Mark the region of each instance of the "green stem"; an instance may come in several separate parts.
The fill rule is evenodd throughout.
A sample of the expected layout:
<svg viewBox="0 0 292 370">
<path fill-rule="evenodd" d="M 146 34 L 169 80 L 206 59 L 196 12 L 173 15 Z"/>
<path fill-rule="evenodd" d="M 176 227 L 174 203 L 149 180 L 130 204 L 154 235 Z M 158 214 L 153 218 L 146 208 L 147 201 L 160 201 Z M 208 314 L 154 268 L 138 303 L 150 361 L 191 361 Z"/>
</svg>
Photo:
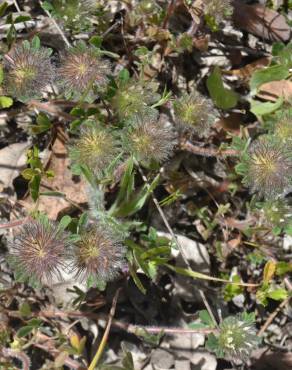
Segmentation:
<svg viewBox="0 0 292 370">
<path fill-rule="evenodd" d="M 110 311 L 107 325 L 103 336 L 99 346 L 94 357 L 91 362 L 88 368 L 88 370 L 94 370 L 100 360 L 106 345 L 114 315 L 120 290 L 122 289 L 120 288 L 119 288 L 116 293 L 113 300 L 112 306 Z"/>
</svg>

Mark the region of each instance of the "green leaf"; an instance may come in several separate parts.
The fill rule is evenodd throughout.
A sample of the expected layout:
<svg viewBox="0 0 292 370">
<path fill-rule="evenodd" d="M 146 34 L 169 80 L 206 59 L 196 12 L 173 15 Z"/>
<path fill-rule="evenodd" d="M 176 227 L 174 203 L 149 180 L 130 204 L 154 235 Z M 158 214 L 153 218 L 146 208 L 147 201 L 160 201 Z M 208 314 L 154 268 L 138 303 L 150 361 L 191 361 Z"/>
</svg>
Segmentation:
<svg viewBox="0 0 292 370">
<path fill-rule="evenodd" d="M 38 174 L 37 171 L 31 168 L 28 168 L 24 170 L 21 173 L 22 177 L 27 180 L 31 180 L 34 176 Z"/>
<path fill-rule="evenodd" d="M 58 231 L 63 231 L 68 227 L 72 220 L 72 218 L 68 215 L 64 215 L 66 216 L 63 216 L 59 223 L 58 227 Z"/>
<path fill-rule="evenodd" d="M 207 87 L 210 95 L 213 101 L 218 108 L 224 109 L 228 109 L 232 108 L 236 106 L 238 100 L 238 96 L 233 90 L 225 88 L 223 82 L 220 69 L 219 67 L 215 67 L 213 71 L 210 75 L 207 80 Z"/>
<path fill-rule="evenodd" d="M 34 327 L 32 326 L 24 326 L 18 330 L 16 334 L 18 338 L 21 338 L 26 336 L 30 334 L 34 329 Z"/>
<path fill-rule="evenodd" d="M 124 68 L 119 72 L 118 76 L 118 80 L 124 84 L 126 84 L 130 79 L 130 75 L 129 71 L 125 68 Z"/>
<path fill-rule="evenodd" d="M 282 288 L 279 288 L 268 292 L 267 295 L 269 298 L 277 301 L 279 300 L 283 300 L 287 298 L 288 296 L 288 291 Z"/>
<path fill-rule="evenodd" d="M 277 262 L 276 269 L 276 274 L 280 276 L 285 274 L 288 273 L 292 272 L 292 263 L 281 261 L 279 262 Z"/>
<path fill-rule="evenodd" d="M 237 285 L 229 284 L 227 284 L 224 290 L 224 300 L 227 302 L 231 301 L 234 297 L 242 293 L 243 292 L 243 288 Z M 240 276 L 236 275 L 232 276 L 232 282 L 235 282 L 239 283 L 241 281 Z"/>
<path fill-rule="evenodd" d="M 216 281 L 226 283 L 231 283 L 229 280 L 218 278 L 205 274 L 188 269 L 183 268 L 174 266 L 167 264 L 164 265 L 169 268 L 171 270 L 181 275 L 191 277 L 195 279 L 200 279 L 205 280 Z M 250 286 L 250 284 L 246 283 L 233 283 L 233 284 L 241 286 Z"/>
<path fill-rule="evenodd" d="M 31 309 L 30 305 L 26 302 L 23 302 L 20 307 L 19 310 L 20 315 L 25 318 L 26 317 L 27 317 L 31 315 Z"/>
<path fill-rule="evenodd" d="M 169 246 L 161 246 L 159 247 L 151 248 L 141 254 L 140 257 L 141 259 L 146 260 L 154 257 L 160 255 L 165 255 L 169 256 L 171 252 L 171 247 Z"/>
<path fill-rule="evenodd" d="M 219 346 L 219 344 L 218 340 L 214 334 L 212 333 L 210 333 L 207 338 L 206 345 L 206 346 L 209 350 L 214 351 L 216 352 Z"/>
<path fill-rule="evenodd" d="M 34 125 L 30 126 L 31 130 L 33 134 L 39 134 L 49 130 L 50 128 L 51 130 L 52 125 L 47 115 L 41 112 L 37 117 L 36 121 L 38 125 Z"/>
<path fill-rule="evenodd" d="M 31 17 L 29 16 L 21 15 L 17 17 L 16 17 L 14 21 L 14 24 L 19 23 L 25 22 L 31 20 Z"/>
<path fill-rule="evenodd" d="M 134 282 L 138 288 L 142 293 L 143 294 L 145 295 L 147 291 L 146 290 L 143 285 L 135 270 L 133 266 L 129 264 L 129 269 L 131 276 L 132 277 Z"/>
<path fill-rule="evenodd" d="M 63 198 L 67 196 L 64 193 L 56 191 L 43 191 L 45 192 L 40 192 L 39 195 L 42 196 L 47 196 L 58 197 Z"/>
<path fill-rule="evenodd" d="M 203 310 L 199 311 L 199 317 L 202 322 L 203 323 L 209 327 L 212 328 L 214 328 L 216 325 L 207 310 Z"/>
<path fill-rule="evenodd" d="M 127 162 L 126 164 L 126 168 L 122 177 L 120 184 L 120 188 L 117 196 L 116 199 L 109 212 L 111 214 L 113 214 L 121 202 L 129 201 L 131 195 L 132 195 L 134 188 L 134 180 L 135 174 L 133 171 L 134 166 L 134 162 L 132 157 L 130 157 Z"/>
<path fill-rule="evenodd" d="M 4 14 L 8 6 L 8 4 L 9 3 L 5 2 L 1 4 L 0 7 L 0 16 L 1 18 Z"/>
<path fill-rule="evenodd" d="M 132 215 L 140 210 L 144 205 L 149 196 L 158 184 L 158 183 L 160 179 L 160 175 L 158 174 L 153 181 L 149 187 L 145 184 L 140 191 L 135 194 L 134 195 L 129 201 L 125 202 L 122 203 L 119 207 L 113 214 L 116 217 L 124 217 Z"/>
<path fill-rule="evenodd" d="M 288 66 L 280 65 L 273 65 L 275 66 L 268 67 L 264 69 L 260 69 L 255 71 L 252 76 L 250 81 L 250 85 L 251 95 L 255 95 L 258 87 L 267 82 L 285 79 L 289 76 L 289 68 L 286 67 Z"/>
<path fill-rule="evenodd" d="M 2 84 L 4 78 L 4 74 L 2 66 L 0 66 L 0 84 Z"/>
<path fill-rule="evenodd" d="M 81 230 L 87 225 L 89 217 L 87 212 L 83 212 L 78 221 L 78 225 L 77 229 L 78 231 L 77 230 L 78 234 L 80 230 Z"/>
<path fill-rule="evenodd" d="M 39 49 L 41 44 L 40 41 L 39 37 L 38 36 L 34 36 L 31 42 L 31 45 L 33 49 L 37 50 Z"/>
<path fill-rule="evenodd" d="M 130 370 L 135 370 L 134 368 L 134 364 L 133 360 L 132 355 L 130 352 L 126 352 L 124 359 L 122 361 L 122 365 L 123 365 L 125 369 Z"/>
<path fill-rule="evenodd" d="M 39 196 L 39 190 L 41 179 L 41 175 L 35 175 L 31 180 L 29 184 L 29 187 L 32 199 L 36 202 Z"/>
<path fill-rule="evenodd" d="M 12 106 L 13 102 L 13 100 L 9 97 L 4 96 L 0 96 L 0 108 L 10 108 L 8 107 Z"/>
<path fill-rule="evenodd" d="M 269 114 L 275 111 L 281 107 L 283 103 L 284 102 L 283 97 L 279 97 L 275 102 L 265 102 L 263 103 L 255 100 L 251 100 L 251 107 L 250 111 L 257 116 L 261 116 Z"/>
<path fill-rule="evenodd" d="M 101 46 L 103 40 L 102 37 L 98 36 L 93 36 L 89 39 L 89 43 L 95 47 L 99 49 Z"/>
</svg>

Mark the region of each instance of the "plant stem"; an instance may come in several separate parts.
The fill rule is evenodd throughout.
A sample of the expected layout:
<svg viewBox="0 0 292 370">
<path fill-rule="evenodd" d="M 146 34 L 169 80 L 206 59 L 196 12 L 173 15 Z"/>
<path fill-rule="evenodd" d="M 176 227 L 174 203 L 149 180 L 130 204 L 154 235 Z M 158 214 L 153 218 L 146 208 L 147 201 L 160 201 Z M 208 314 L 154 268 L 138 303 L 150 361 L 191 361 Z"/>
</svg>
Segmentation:
<svg viewBox="0 0 292 370">
<path fill-rule="evenodd" d="M 116 293 L 113 299 L 112 306 L 110 311 L 107 325 L 103 336 L 95 355 L 88 368 L 88 370 L 94 370 L 100 359 L 102 355 L 106 345 L 114 315 L 120 290 L 122 289 L 120 288 L 119 288 Z"/>
</svg>

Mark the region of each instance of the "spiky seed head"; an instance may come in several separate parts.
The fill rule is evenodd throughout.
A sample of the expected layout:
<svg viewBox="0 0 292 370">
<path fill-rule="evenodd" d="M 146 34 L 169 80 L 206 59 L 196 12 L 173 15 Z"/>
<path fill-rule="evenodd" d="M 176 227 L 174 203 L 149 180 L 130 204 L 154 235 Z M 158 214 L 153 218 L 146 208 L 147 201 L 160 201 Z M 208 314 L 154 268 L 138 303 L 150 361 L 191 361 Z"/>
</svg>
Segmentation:
<svg viewBox="0 0 292 370">
<path fill-rule="evenodd" d="M 228 358 L 233 359 L 239 358 L 244 360 L 250 357 L 251 351 L 258 346 L 259 342 L 259 338 L 257 337 L 255 328 L 251 320 L 245 320 L 241 314 L 237 316 L 231 316 L 226 318 L 221 322 L 219 330 L 218 343 L 218 348 L 223 355 L 223 356 Z"/>
<path fill-rule="evenodd" d="M 14 241 L 10 243 L 10 253 L 11 261 L 17 272 L 28 279 L 30 278 L 39 282 L 51 282 L 54 275 L 59 275 L 61 268 L 64 268 L 64 259 L 66 256 L 66 247 L 70 244 L 68 236 L 66 233 L 58 229 L 58 225 L 50 221 L 44 221 L 34 220 L 22 226 L 20 230 L 14 239 Z"/>
<path fill-rule="evenodd" d="M 101 58 L 98 51 L 92 47 L 87 47 L 85 43 L 79 42 L 76 47 L 70 48 L 62 59 L 60 68 L 58 70 L 58 74 L 59 82 L 62 88 L 66 93 L 66 95 L 72 94 L 78 97 L 85 93 L 90 94 L 93 88 L 101 88 L 107 83 L 107 76 L 111 71 L 111 66 L 109 61 Z"/>
<path fill-rule="evenodd" d="M 87 166 L 97 175 L 104 171 L 119 153 L 118 140 L 110 130 L 97 126 L 93 123 L 85 127 L 81 130 L 80 137 L 76 140 L 74 142 L 70 149 L 70 156 L 73 162 L 78 164 Z"/>
<path fill-rule="evenodd" d="M 204 3 L 204 12 L 208 17 L 212 17 L 216 22 L 217 24 L 221 22 L 225 19 L 230 17 L 232 15 L 233 11 L 232 1 L 230 0 L 205 0 Z"/>
<path fill-rule="evenodd" d="M 82 281 L 89 278 L 95 278 L 106 282 L 114 279 L 119 275 L 120 271 L 125 265 L 125 248 L 112 230 L 110 230 L 107 226 L 96 224 L 94 224 L 89 226 L 80 236 L 80 240 L 76 244 L 75 256 L 72 265 L 77 277 Z"/>
<path fill-rule="evenodd" d="M 264 215 L 264 217 L 267 223 L 273 227 L 283 227 L 288 224 L 292 222 L 292 209 L 287 202 L 283 199 L 276 199 L 265 201 L 262 207 L 262 211 Z"/>
<path fill-rule="evenodd" d="M 197 91 L 193 91 L 192 93 L 182 95 L 179 99 L 174 100 L 173 105 L 175 118 L 175 122 L 178 126 L 180 128 L 194 133 L 200 137 L 204 137 L 209 135 L 210 129 L 216 118 L 215 110 L 210 102 L 206 99 Z"/>
<path fill-rule="evenodd" d="M 250 147 L 248 154 L 244 160 L 246 167 L 246 175 L 243 180 L 244 184 L 250 187 L 252 192 L 257 192 L 260 196 L 264 196 L 268 198 L 275 197 L 283 194 L 288 189 L 291 184 L 292 176 L 292 154 L 291 147 L 287 145 L 283 145 L 281 141 L 269 136 L 264 136 L 259 139 L 254 141 Z"/>
<path fill-rule="evenodd" d="M 165 161 L 171 154 L 176 143 L 176 139 L 172 127 L 158 120 L 158 116 L 156 111 L 150 111 L 141 115 L 135 115 L 129 122 L 129 127 L 126 136 L 126 145 L 131 153 L 140 161 L 148 162 L 152 160 L 159 162 Z"/>
<path fill-rule="evenodd" d="M 292 108 L 288 110 L 280 113 L 278 122 L 276 123 L 274 131 L 275 136 L 276 136 L 284 143 L 292 143 Z"/>
<path fill-rule="evenodd" d="M 8 94 L 22 100 L 27 100 L 32 98 L 36 98 L 41 96 L 44 90 L 49 84 L 53 82 L 55 75 L 55 69 L 51 62 L 50 56 L 51 50 L 47 48 L 41 47 L 37 49 L 30 46 L 28 42 L 21 45 L 16 45 L 8 54 L 4 56 L 4 74 L 5 76 L 3 85 Z"/>
<path fill-rule="evenodd" d="M 149 106 L 159 99 L 159 95 L 156 92 L 158 86 L 154 83 L 150 82 L 145 82 L 137 81 L 133 79 L 127 83 L 120 86 L 119 87 L 112 99 L 112 105 L 121 119 L 128 118 L 135 114 L 140 114 L 147 110 Z"/>
</svg>

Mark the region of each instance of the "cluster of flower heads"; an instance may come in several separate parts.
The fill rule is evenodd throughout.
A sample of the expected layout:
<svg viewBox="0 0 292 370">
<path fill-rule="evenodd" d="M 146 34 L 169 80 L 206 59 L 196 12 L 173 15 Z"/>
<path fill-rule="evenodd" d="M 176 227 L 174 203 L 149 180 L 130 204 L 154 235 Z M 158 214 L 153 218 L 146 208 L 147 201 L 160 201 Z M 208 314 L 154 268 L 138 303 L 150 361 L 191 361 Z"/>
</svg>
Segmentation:
<svg viewBox="0 0 292 370">
<path fill-rule="evenodd" d="M 55 68 L 51 59 L 51 49 L 40 46 L 38 38 L 30 44 L 27 40 L 20 45 L 16 45 L 4 58 L 4 89 L 7 93 L 20 100 L 26 100 L 41 97 L 48 86 L 53 83 L 56 82 L 67 97 L 79 98 L 84 95 L 89 97 L 93 90 L 102 88 L 105 84 L 107 80 L 107 75 L 110 74 L 111 66 L 109 62 L 101 57 L 99 49 L 92 46 L 88 48 L 85 43 L 80 42 L 74 47 L 69 48 L 65 54 L 61 58 L 61 64 L 59 68 Z"/>
<path fill-rule="evenodd" d="M 259 345 L 260 339 L 257 335 L 256 332 L 253 315 L 245 313 L 234 316 L 230 316 L 226 318 L 220 323 L 217 336 L 212 334 L 212 346 L 211 342 L 207 343 L 208 347 L 216 352 L 217 356 L 229 359 L 240 359 L 245 360 L 249 358 L 252 350 Z"/>
<path fill-rule="evenodd" d="M 81 129 L 81 134 L 72 144 L 70 150 L 70 155 L 73 162 L 82 166 L 86 166 L 97 176 L 102 175 L 106 172 L 107 168 L 111 167 L 118 157 L 131 155 L 139 161 L 143 163 L 148 164 L 154 161 L 160 163 L 168 159 L 171 154 L 176 143 L 176 137 L 171 125 L 161 121 L 157 111 L 149 109 L 133 115 L 125 121 L 125 126 L 123 130 L 122 135 L 118 138 L 118 131 L 105 127 L 101 127 L 100 123 L 95 121 L 88 121 L 87 126 Z"/>
<path fill-rule="evenodd" d="M 110 281 L 117 277 L 124 265 L 125 248 L 114 232 L 109 227 L 99 223 L 95 223 L 89 224 L 77 235 L 72 236 L 56 223 L 43 218 L 33 220 L 22 226 L 18 233 L 10 243 L 10 262 L 19 278 L 25 281 L 36 283 L 43 283 L 47 284 L 53 281 L 62 279 L 62 271 L 70 271 L 75 274 L 76 278 L 82 281 L 86 279 L 91 279 L 91 281 Z"/>
</svg>

